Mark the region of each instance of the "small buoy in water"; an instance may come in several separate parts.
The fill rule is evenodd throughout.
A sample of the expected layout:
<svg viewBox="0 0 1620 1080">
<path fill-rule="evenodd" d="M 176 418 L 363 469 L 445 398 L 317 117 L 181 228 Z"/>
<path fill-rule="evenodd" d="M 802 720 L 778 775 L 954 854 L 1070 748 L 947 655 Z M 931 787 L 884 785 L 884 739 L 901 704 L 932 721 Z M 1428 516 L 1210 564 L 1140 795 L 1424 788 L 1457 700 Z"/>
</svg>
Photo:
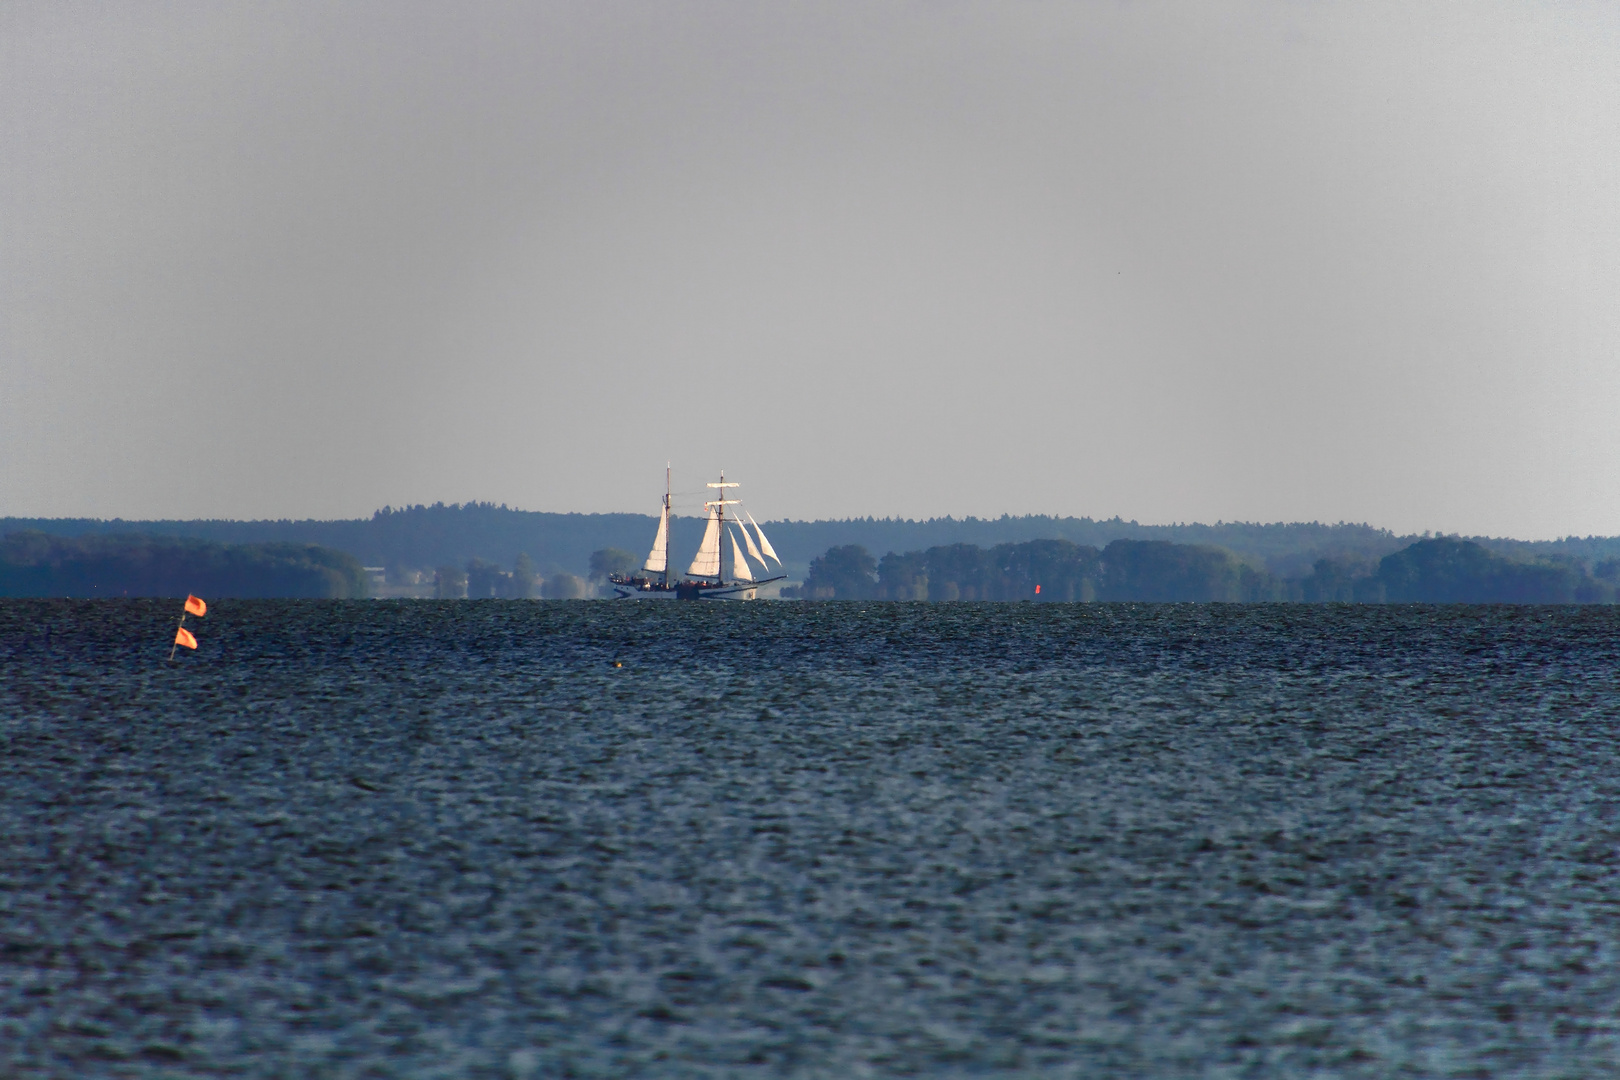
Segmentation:
<svg viewBox="0 0 1620 1080">
<path fill-rule="evenodd" d="M 612 666 L 616 668 L 622 668 L 623 666 L 622 662 L 618 661 L 614 661 Z"/>
</svg>

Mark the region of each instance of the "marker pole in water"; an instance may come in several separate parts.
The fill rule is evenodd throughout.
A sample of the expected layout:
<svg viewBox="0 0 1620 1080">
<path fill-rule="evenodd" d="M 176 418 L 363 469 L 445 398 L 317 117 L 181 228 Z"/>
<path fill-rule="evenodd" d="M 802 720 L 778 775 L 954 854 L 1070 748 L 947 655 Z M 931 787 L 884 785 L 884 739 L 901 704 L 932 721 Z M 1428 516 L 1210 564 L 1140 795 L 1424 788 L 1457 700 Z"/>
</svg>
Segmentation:
<svg viewBox="0 0 1620 1080">
<path fill-rule="evenodd" d="M 195 649 L 197 645 L 196 638 L 185 630 L 183 626 L 187 614 L 195 614 L 200 618 L 206 615 L 207 607 L 206 602 L 188 593 L 178 625 L 174 643 L 171 648 L 171 655 L 168 662 L 173 662 L 177 648 L 181 644 L 186 644 L 188 648 Z"/>
<path fill-rule="evenodd" d="M 183 612 L 177 625 L 177 633 L 175 641 L 171 647 L 171 655 L 168 662 L 173 662 L 178 646 L 180 639 L 178 630 L 182 629 L 187 614 Z"/>
</svg>

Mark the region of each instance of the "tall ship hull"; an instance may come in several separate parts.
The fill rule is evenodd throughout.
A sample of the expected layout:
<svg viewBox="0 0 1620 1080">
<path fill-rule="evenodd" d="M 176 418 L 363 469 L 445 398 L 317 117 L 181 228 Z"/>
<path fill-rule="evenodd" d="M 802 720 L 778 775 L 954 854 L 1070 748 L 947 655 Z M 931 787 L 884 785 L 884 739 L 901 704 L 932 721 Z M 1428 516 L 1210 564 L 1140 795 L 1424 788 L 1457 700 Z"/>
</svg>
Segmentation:
<svg viewBox="0 0 1620 1080">
<path fill-rule="evenodd" d="M 614 574 L 608 578 L 617 599 L 646 600 L 755 600 L 759 586 L 784 579 L 785 574 L 770 575 L 769 559 L 781 567 L 781 561 L 751 514 L 746 514 L 746 523 L 735 509 L 728 518 L 727 507 L 740 507 L 742 501 L 724 497 L 739 484 L 725 481 L 723 471 L 719 482 L 706 485 L 717 490 L 716 497 L 705 502 L 706 529 L 697 553 L 682 580 L 677 580 L 670 574 L 668 544 L 670 513 L 669 472 L 666 468 L 666 492 L 654 543 L 640 571 L 632 574 Z M 729 559 L 723 549 L 723 538 L 730 541 Z"/>
<path fill-rule="evenodd" d="M 617 599 L 660 600 L 676 600 L 675 587 L 664 587 L 661 582 L 631 575 L 612 575 L 608 581 Z"/>
<path fill-rule="evenodd" d="M 659 582 L 626 575 L 609 580 L 617 599 L 650 600 L 704 599 L 709 600 L 757 600 L 757 583 L 750 584 L 706 585 L 699 583 L 679 583 L 666 588 Z"/>
</svg>

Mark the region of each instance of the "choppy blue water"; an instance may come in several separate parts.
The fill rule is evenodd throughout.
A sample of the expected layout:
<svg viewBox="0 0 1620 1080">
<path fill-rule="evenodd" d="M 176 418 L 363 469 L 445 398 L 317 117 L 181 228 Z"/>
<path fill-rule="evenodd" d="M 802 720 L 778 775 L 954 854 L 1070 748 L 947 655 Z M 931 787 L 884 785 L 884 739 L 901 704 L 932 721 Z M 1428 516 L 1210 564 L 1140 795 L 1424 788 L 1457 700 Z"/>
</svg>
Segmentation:
<svg viewBox="0 0 1620 1080">
<path fill-rule="evenodd" d="M 196 629 L 203 648 L 166 665 L 176 604 L 11 601 L 0 604 L 0 905 L 0 1073 L 7 1076 L 488 1077 L 563 1076 L 1596 1077 L 1620 1072 L 1620 770 L 1620 612 L 1610 609 L 1236 606 L 221 602 Z"/>
</svg>

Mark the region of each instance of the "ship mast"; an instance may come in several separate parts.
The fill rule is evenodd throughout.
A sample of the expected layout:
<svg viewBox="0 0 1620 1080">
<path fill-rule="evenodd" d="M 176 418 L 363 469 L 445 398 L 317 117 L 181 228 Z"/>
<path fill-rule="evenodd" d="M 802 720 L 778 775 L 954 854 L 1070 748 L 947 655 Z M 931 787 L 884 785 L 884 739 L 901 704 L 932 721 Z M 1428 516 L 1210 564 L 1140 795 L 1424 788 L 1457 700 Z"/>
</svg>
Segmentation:
<svg viewBox="0 0 1620 1080">
<path fill-rule="evenodd" d="M 663 501 L 663 516 L 666 527 L 669 520 L 671 504 L 670 492 L 671 488 L 670 476 L 671 472 L 671 463 L 666 461 L 666 494 Z M 662 576 L 662 584 L 666 590 L 669 585 L 669 562 L 666 554 Z"/>
<path fill-rule="evenodd" d="M 738 501 L 725 499 L 725 489 L 739 487 L 738 483 L 725 481 L 723 468 L 718 483 L 707 483 L 707 487 L 720 489 L 717 493 L 718 497 L 707 504 L 715 507 L 719 527 L 717 535 L 723 537 L 725 521 L 724 516 L 724 506 Z M 716 561 L 717 578 L 721 584 L 725 583 L 723 560 L 723 544 L 717 542 Z"/>
</svg>

